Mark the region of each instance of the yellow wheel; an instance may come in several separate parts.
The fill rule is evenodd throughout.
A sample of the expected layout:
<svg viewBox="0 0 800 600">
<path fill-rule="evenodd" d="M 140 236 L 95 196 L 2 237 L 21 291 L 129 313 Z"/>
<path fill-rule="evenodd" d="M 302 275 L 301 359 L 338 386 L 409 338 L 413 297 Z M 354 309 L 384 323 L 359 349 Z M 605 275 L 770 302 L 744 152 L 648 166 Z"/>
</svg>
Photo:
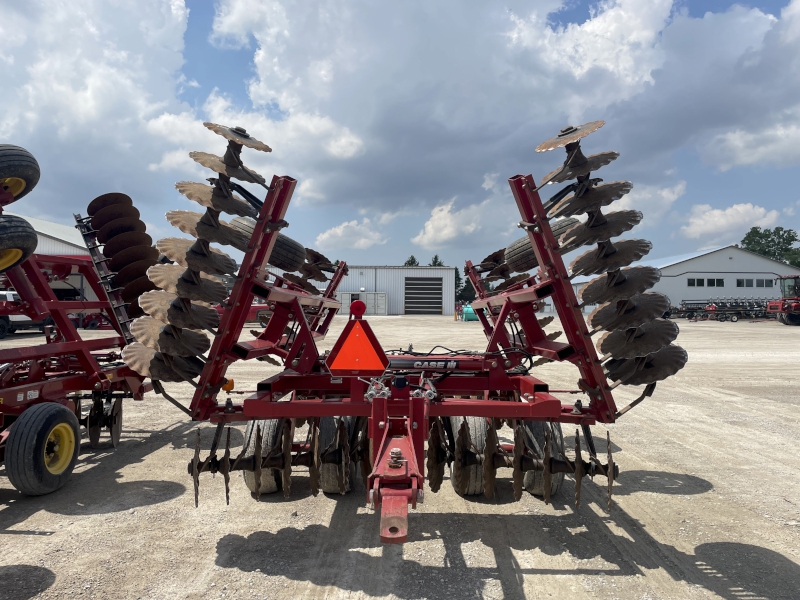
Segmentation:
<svg viewBox="0 0 800 600">
<path fill-rule="evenodd" d="M 0 180 L 0 187 L 2 187 L 4 191 L 10 192 L 15 198 L 21 194 L 28 185 L 24 179 L 17 177 L 8 177 Z"/>
<path fill-rule="evenodd" d="M 40 179 L 40 169 L 37 161 L 28 151 L 21 147 L 7 144 L 0 144 L 0 188 L 5 194 L 5 199 L 0 200 L 0 204 L 8 204 L 21 198 L 32 191 Z M 7 198 L 10 193 L 11 199 Z"/>
<path fill-rule="evenodd" d="M 44 450 L 44 456 L 45 466 L 50 473 L 54 475 L 59 475 L 63 473 L 70 464 L 75 450 L 76 440 L 75 435 L 71 427 L 66 423 L 58 423 L 49 433 Z"/>
<path fill-rule="evenodd" d="M 23 255 L 24 254 L 22 250 L 18 248 L 8 248 L 10 249 L 0 250 L 0 271 L 3 271 L 18 263 Z"/>
<path fill-rule="evenodd" d="M 12 268 L 30 257 L 34 252 L 38 243 L 38 235 L 31 225 L 24 219 L 14 215 L 0 214 L 0 273 Z"/>
</svg>

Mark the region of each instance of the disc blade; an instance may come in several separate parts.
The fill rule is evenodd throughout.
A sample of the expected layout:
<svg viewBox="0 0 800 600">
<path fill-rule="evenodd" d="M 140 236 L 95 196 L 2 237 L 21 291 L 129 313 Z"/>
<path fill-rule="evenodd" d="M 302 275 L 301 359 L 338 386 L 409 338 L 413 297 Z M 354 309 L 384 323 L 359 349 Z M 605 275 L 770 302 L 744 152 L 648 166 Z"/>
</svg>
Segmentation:
<svg viewBox="0 0 800 600">
<path fill-rule="evenodd" d="M 306 248 L 306 259 L 308 263 L 314 264 L 318 266 L 323 266 L 328 267 L 333 266 L 332 262 L 327 257 L 320 253 L 310 248 Z"/>
<path fill-rule="evenodd" d="M 679 330 L 678 325 L 672 321 L 661 319 L 657 319 L 642 325 L 637 328 L 631 328 L 627 330 L 614 330 L 603 335 L 598 342 L 598 348 L 603 355 L 610 354 L 616 359 L 623 358 L 623 359 L 640 357 L 649 355 L 672 343 L 677 337 Z"/>
<path fill-rule="evenodd" d="M 631 240 L 615 240 L 611 246 L 614 252 L 609 253 L 609 244 L 601 242 L 598 248 L 590 250 L 576 258 L 570 265 L 570 271 L 572 275 L 586 275 L 599 274 L 625 267 L 642 258 L 652 249 L 652 243 L 646 240 L 638 239 Z"/>
<path fill-rule="evenodd" d="M 133 201 L 128 195 L 121 193 L 107 193 L 97 197 L 91 201 L 87 208 L 87 212 L 89 216 L 93 216 L 102 209 L 108 206 L 115 205 L 133 206 Z"/>
<path fill-rule="evenodd" d="M 321 271 L 317 265 L 310 263 L 305 262 L 301 267 L 299 271 L 303 278 L 307 280 L 312 280 L 322 282 L 327 282 L 328 280 L 327 276 Z"/>
<path fill-rule="evenodd" d="M 597 170 L 609 164 L 619 157 L 619 153 L 612 151 L 605 152 L 591 155 L 583 163 L 572 165 L 568 165 L 565 170 L 562 166 L 550 172 L 541 179 L 542 182 L 548 182 L 553 184 L 566 182 L 581 176 L 585 176 L 592 172 Z"/>
<path fill-rule="evenodd" d="M 626 210 L 609 213 L 605 215 L 606 223 L 589 228 L 584 222 L 572 227 L 562 235 L 559 243 L 565 251 L 574 249 L 584 245 L 590 245 L 602 241 L 606 241 L 631 229 L 641 221 L 643 216 L 641 212 L 632 210 Z"/>
<path fill-rule="evenodd" d="M 217 303 L 222 302 L 227 295 L 227 288 L 220 282 L 204 275 L 200 275 L 200 283 L 183 276 L 184 274 L 191 275 L 186 269 L 179 265 L 167 265 L 157 264 L 148 269 L 147 276 L 154 284 L 163 290 L 176 294 L 180 297 L 195 300 Z"/>
<path fill-rule="evenodd" d="M 152 317 L 147 316 L 134 320 L 130 326 L 130 330 L 137 340 L 147 346 L 164 353 L 176 356 L 197 356 L 205 353 L 210 347 L 210 341 L 203 333 L 189 329 L 180 329 L 176 332 L 172 325 L 167 325 Z"/>
<path fill-rule="evenodd" d="M 139 211 L 135 207 L 122 204 L 113 204 L 102 209 L 95 213 L 91 220 L 91 225 L 94 230 L 99 230 L 107 224 L 117 219 L 126 218 L 139 219 L 140 215 Z"/>
<path fill-rule="evenodd" d="M 116 253 L 108 263 L 109 269 L 114 272 L 119 272 L 127 266 L 136 262 L 144 260 L 150 260 L 157 261 L 159 253 L 157 249 L 147 245 L 135 245 L 123 249 Z"/>
<path fill-rule="evenodd" d="M 188 312 L 175 294 L 161 290 L 155 290 L 143 294 L 139 300 L 144 311 L 152 317 L 164 323 L 169 323 L 181 328 L 216 329 L 219 325 L 219 314 L 215 309 L 193 303 L 190 304 Z"/>
<path fill-rule="evenodd" d="M 644 385 L 663 380 L 673 375 L 685 366 L 688 359 L 688 354 L 682 347 L 671 344 L 646 357 L 633 359 L 617 359 L 609 361 L 606 366 L 608 372 L 607 376 L 614 381 L 622 381 L 622 385 Z"/>
<path fill-rule="evenodd" d="M 316 287 L 311 284 L 305 279 L 297 275 L 289 273 L 284 273 L 283 278 L 302 287 L 306 291 L 310 293 L 315 295 L 319 295 L 320 291 Z"/>
<path fill-rule="evenodd" d="M 622 329 L 639 326 L 656 318 L 662 317 L 670 308 L 670 300 L 662 294 L 655 292 L 648 292 L 634 296 L 628 300 L 623 300 L 602 305 L 594 310 L 587 319 L 592 328 L 605 330 Z"/>
<path fill-rule="evenodd" d="M 540 327 L 544 328 L 545 327 L 554 321 L 555 317 L 551 315 L 538 319 L 538 323 Z"/>
<path fill-rule="evenodd" d="M 631 191 L 633 183 L 626 181 L 615 181 L 607 184 L 603 184 L 590 188 L 577 198 L 573 195 L 564 198 L 550 210 L 550 217 L 567 217 L 592 211 L 597 210 L 601 207 L 609 205 Z"/>
<path fill-rule="evenodd" d="M 128 304 L 126 308 L 126 312 L 129 319 L 134 319 L 143 316 L 144 312 L 139 304 L 139 297 L 133 299 L 133 301 Z"/>
<path fill-rule="evenodd" d="M 157 261 L 153 259 L 145 259 L 133 263 L 123 268 L 114 278 L 113 283 L 116 288 L 123 288 L 137 279 L 146 275 L 147 269 L 157 263 Z"/>
<path fill-rule="evenodd" d="M 150 348 L 139 342 L 135 342 L 125 346 L 122 351 L 123 360 L 127 366 L 142 376 L 157 380 L 168 382 L 180 382 L 184 379 L 179 375 L 169 366 L 164 361 L 160 353 Z"/>
<path fill-rule="evenodd" d="M 494 267 L 503 263 L 505 259 L 505 253 L 506 249 L 503 248 L 499 250 L 494 252 L 486 257 L 480 262 L 478 266 L 485 269 Z"/>
<path fill-rule="evenodd" d="M 121 234 L 131 232 L 140 232 L 144 233 L 146 229 L 145 224 L 137 218 L 121 218 L 110 222 L 105 225 L 98 231 L 97 236 L 98 241 L 103 244 L 107 243 L 113 238 Z"/>
<path fill-rule="evenodd" d="M 156 248 L 171 260 L 194 271 L 200 271 L 211 274 L 217 275 L 234 274 L 237 269 L 237 263 L 226 254 L 214 248 L 209 248 L 210 255 L 196 251 L 194 247 L 198 242 L 184 238 L 166 238 L 156 242 Z"/>
<path fill-rule="evenodd" d="M 135 280 L 124 287 L 121 293 L 122 300 L 126 302 L 131 302 L 146 292 L 152 290 L 156 289 L 156 285 L 150 281 L 148 277 L 145 275 Z"/>
<path fill-rule="evenodd" d="M 495 287 L 493 291 L 497 291 L 498 292 L 503 291 L 509 287 L 526 280 L 530 278 L 530 274 L 524 273 L 515 276 L 507 280 Z"/>
<path fill-rule="evenodd" d="M 103 249 L 103 255 L 108 258 L 116 257 L 116 254 L 127 248 L 134 246 L 152 246 L 152 239 L 148 234 L 141 232 L 130 232 L 117 235 L 106 243 Z"/>
<path fill-rule="evenodd" d="M 543 142 L 534 150 L 537 152 L 544 152 L 563 147 L 570 143 L 578 141 L 602 127 L 606 122 L 599 120 L 586 123 L 576 127 L 570 126 L 563 128 L 558 135 Z"/>
<path fill-rule="evenodd" d="M 208 122 L 203 122 L 205 127 L 228 140 L 255 150 L 266 152 L 272 152 L 270 147 L 249 135 L 243 127 L 229 127 Z"/>
<path fill-rule="evenodd" d="M 508 264 L 504 263 L 499 265 L 493 269 L 489 272 L 485 279 L 487 281 L 493 281 L 499 279 L 506 279 L 510 277 L 512 272 Z"/>
<path fill-rule="evenodd" d="M 265 180 L 261 175 L 249 169 L 246 171 L 237 167 L 230 167 L 224 163 L 220 157 L 209 153 L 201 152 L 190 152 L 189 155 L 195 162 L 218 173 L 247 182 L 259 184 L 264 184 Z"/>
<path fill-rule="evenodd" d="M 252 206 L 234 194 L 231 198 L 226 196 L 217 188 L 202 183 L 188 182 L 183 181 L 175 184 L 176 189 L 187 198 L 205 207 L 229 214 L 250 217 L 256 217 L 258 213 Z"/>
<path fill-rule="evenodd" d="M 189 211 L 168 211 L 165 216 L 169 222 L 183 232 L 197 238 L 201 238 L 207 241 L 226 245 L 230 245 L 243 252 L 247 251 L 250 238 L 220 219 L 218 226 L 209 223 L 210 218 L 203 219 L 206 215 Z"/>
<path fill-rule="evenodd" d="M 616 300 L 629 298 L 650 288 L 661 279 L 661 271 L 655 267 L 645 266 L 636 267 L 630 267 L 601 276 L 591 281 L 581 288 L 579 295 L 582 302 L 586 304 L 599 304 Z"/>
</svg>

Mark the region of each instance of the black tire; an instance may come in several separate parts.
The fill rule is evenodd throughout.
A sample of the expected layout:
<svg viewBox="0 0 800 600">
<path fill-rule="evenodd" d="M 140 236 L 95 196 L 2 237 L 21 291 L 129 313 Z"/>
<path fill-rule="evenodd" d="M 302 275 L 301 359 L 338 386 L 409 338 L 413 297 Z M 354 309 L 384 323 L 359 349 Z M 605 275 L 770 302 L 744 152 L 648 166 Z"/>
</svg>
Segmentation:
<svg viewBox="0 0 800 600">
<path fill-rule="evenodd" d="M 31 407 L 24 411 L 11 427 L 5 451 L 5 463 L 7 475 L 13 486 L 23 494 L 34 496 L 48 494 L 62 487 L 68 480 L 73 470 L 80 451 L 80 433 L 78 420 L 74 413 L 61 404 L 50 402 L 46 402 Z M 48 465 L 44 456 L 48 448 L 54 449 L 51 455 L 56 462 Z M 58 443 L 55 450 L 52 445 L 55 439 Z M 58 454 L 59 450 L 63 451 L 62 455 Z M 52 434 L 55 438 L 49 440 Z M 59 448 L 62 443 L 65 447 Z"/>
<path fill-rule="evenodd" d="M 277 443 L 281 436 L 282 426 L 282 420 L 278 419 L 269 420 L 249 421 L 246 427 L 244 435 L 246 450 L 245 455 L 250 455 L 255 451 L 256 425 L 260 427 L 262 438 L 262 457 L 267 455 L 272 447 Z M 260 495 L 278 492 L 280 475 L 277 469 L 262 469 L 260 485 L 257 490 L 255 473 L 251 471 L 243 471 L 245 484 L 251 493 Z"/>
<path fill-rule="evenodd" d="M 32 191 L 40 179 L 40 169 L 38 163 L 31 153 L 19 146 L 4 144 L 0 144 L 0 185 L 6 190 L 12 192 L 15 201 L 23 197 Z"/>
<path fill-rule="evenodd" d="M 334 464 L 320 464 L 320 488 L 324 493 L 331 494 L 341 494 L 340 490 L 338 474 L 338 465 Z M 320 451 L 324 452 L 329 445 L 334 441 L 337 432 L 340 417 L 322 417 L 320 420 L 319 431 L 319 441 Z M 356 463 L 351 462 L 349 469 L 349 478 L 345 480 L 345 493 L 350 492 L 353 488 L 356 468 Z M 356 417 L 341 417 L 344 420 L 349 441 L 353 439 L 353 432 L 356 421 Z"/>
<path fill-rule="evenodd" d="M 0 219 L 0 273 L 5 271 L 19 264 L 28 258 L 35 252 L 38 242 L 38 237 L 32 226 L 24 219 L 15 215 L 1 214 Z"/>
<path fill-rule="evenodd" d="M 453 435 L 457 438 L 463 420 L 466 419 L 468 425 L 471 439 L 477 453 L 482 454 L 484 453 L 488 428 L 488 423 L 485 417 L 450 417 L 450 423 Z M 467 483 L 465 496 L 470 496 L 484 493 L 483 465 L 479 464 L 462 467 L 463 472 L 461 477 L 467 477 Z M 458 494 L 455 477 L 451 475 L 451 483 Z"/>
<path fill-rule="evenodd" d="M 785 324 L 789 325 L 800 326 L 800 314 L 785 314 Z"/>
<path fill-rule="evenodd" d="M 279 233 L 271 254 L 267 262 L 271 265 L 279 269 L 289 272 L 297 271 L 301 268 L 306 258 L 305 247 L 291 238 Z M 231 220 L 230 224 L 238 230 L 246 234 L 248 237 L 252 236 L 255 224 L 255 220 L 248 217 L 238 217 Z"/>
<path fill-rule="evenodd" d="M 529 237 L 527 235 L 513 242 L 506 248 L 504 256 L 506 262 L 512 271 L 521 273 L 529 271 L 534 268 L 538 267 L 538 261 L 531 245 Z M 562 234 L 579 222 L 576 218 L 566 218 L 551 223 L 551 229 L 557 241 Z"/>
<path fill-rule="evenodd" d="M 95 320 L 90 320 L 84 327 L 84 329 L 90 330 L 94 330 L 99 329 L 100 325 L 99 321 Z"/>
<path fill-rule="evenodd" d="M 551 434 L 551 457 L 561 459 L 564 454 L 564 441 L 560 423 L 550 423 L 538 421 L 524 421 L 524 428 L 528 438 L 527 442 L 529 447 L 536 448 L 539 455 L 543 456 L 545 441 L 545 434 L 549 427 Z M 523 483 L 526 490 L 533 495 L 544 496 L 543 476 L 541 472 L 532 470 L 525 472 Z M 564 473 L 552 473 L 551 478 L 551 498 L 557 494 L 564 480 Z"/>
<path fill-rule="evenodd" d="M 734 323 L 739 321 L 739 316 L 737 315 L 731 315 L 730 320 L 730 321 Z"/>
<path fill-rule="evenodd" d="M 4 339 L 10 332 L 9 322 L 4 318 L 0 318 L 0 339 Z"/>
</svg>

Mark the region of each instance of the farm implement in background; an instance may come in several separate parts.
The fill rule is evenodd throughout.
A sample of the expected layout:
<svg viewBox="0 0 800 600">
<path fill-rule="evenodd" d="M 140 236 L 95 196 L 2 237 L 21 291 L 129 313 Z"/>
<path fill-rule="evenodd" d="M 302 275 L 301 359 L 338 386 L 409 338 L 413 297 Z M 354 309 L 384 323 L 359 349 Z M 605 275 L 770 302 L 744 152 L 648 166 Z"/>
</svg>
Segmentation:
<svg viewBox="0 0 800 600">
<path fill-rule="evenodd" d="M 160 381 L 187 382 L 195 388 L 189 411 L 193 419 L 217 424 L 210 454 L 201 459 L 199 441 L 187 471 L 193 477 L 197 504 L 201 473 L 221 473 L 227 501 L 231 472 L 240 471 L 254 497 L 280 490 L 289 498 L 294 468 L 307 468 L 312 492 L 345 493 L 352 489 L 357 464 L 365 484 L 368 504 L 381 512 L 380 539 L 389 544 L 407 540 L 409 507 L 424 501 L 425 472 L 432 492 L 439 491 L 447 463 L 457 493 L 495 495 L 497 468 L 512 468 L 515 498 L 527 490 L 549 501 L 567 473 L 574 476 L 576 503 L 585 475 L 607 477 L 609 500 L 618 469 L 610 453 L 598 456 L 589 426 L 612 422 L 653 392 L 657 382 L 677 372 L 687 361 L 685 350 L 673 344 L 678 326 L 660 318 L 670 305 L 664 296 L 647 291 L 661 275 L 651 267 L 627 267 L 651 250 L 645 240 L 610 240 L 642 220 L 639 211 L 600 212 L 632 187 L 627 181 L 604 184 L 589 175 L 618 156 L 614 151 L 584 157 L 579 140 L 604 124 L 600 121 L 566 129 L 536 150 L 567 149 L 565 165 L 545 177 L 544 184 L 576 180 L 543 205 L 531 175 L 508 179 L 527 234 L 525 240 L 465 269 L 480 298 L 472 303 L 489 339 L 485 351 L 384 352 L 365 318 L 363 301 L 352 302 L 347 324 L 330 353 L 320 354 L 317 345 L 340 306 L 333 292 L 347 269 L 308 249 L 299 275 L 274 276 L 264 265 L 286 223 L 284 217 L 297 182 L 289 176 L 274 176 L 270 183 L 241 162 L 242 147 L 269 152 L 269 148 L 242 129 L 205 123 L 229 142 L 224 157 L 194 151 L 189 156 L 216 173 L 211 186 L 181 182 L 177 189 L 207 208 L 205 214 L 171 211 L 166 218 L 196 241 L 168 238 L 155 246 L 173 263 L 148 266 L 145 276 L 158 288 L 141 296 L 139 305 L 147 315 L 130 324 L 136 340 L 122 351 L 126 364 L 162 389 Z M 260 359 L 283 366 L 283 371 L 258 383 L 257 391 L 240 403 L 217 398 L 233 386 L 225 372 L 234 361 Z M 532 371 L 544 361 L 569 362 L 577 368 L 582 399 L 564 405 Z M 264 329 L 249 341 L 239 340 L 253 297 L 263 300 L 271 313 Z M 546 298 L 552 299 L 565 333 L 565 342 L 545 333 L 536 313 Z M 620 411 L 611 391 L 620 384 L 645 386 L 638 399 Z M 233 458 L 224 424 L 247 421 L 243 449 Z M 576 425 L 576 453 L 571 459 L 564 451 L 561 423 Z M 232 260 L 209 244 L 230 244 L 246 253 L 237 271 Z M 586 244 L 598 245 L 565 268 L 560 253 Z M 570 276 L 601 274 L 574 297 Z M 253 220 L 250 233 L 219 218 L 222 212 Z M 263 186 L 267 196 L 261 201 L 232 179 Z M 504 423 L 512 427 L 514 444 L 500 443 L 496 430 Z M 581 313 L 583 303 L 602 304 L 589 318 L 591 331 Z M 230 295 L 216 276 L 237 273 Z M 322 294 L 308 280 L 324 280 L 326 271 L 334 274 Z M 549 219 L 587 213 L 587 223 Z M 484 281 L 503 279 L 493 295 L 485 290 Z M 598 358 L 591 337 L 605 331 L 598 344 L 603 356 Z M 207 305 L 226 299 L 221 316 Z M 538 267 L 536 274 L 510 275 Z M 215 335 L 210 343 L 202 330 Z"/>
<path fill-rule="evenodd" d="M 779 284 L 781 291 L 781 299 L 769 302 L 766 309 L 766 313 L 776 315 L 780 322 L 787 325 L 800 325 L 800 275 L 778 277 Z"/>
</svg>

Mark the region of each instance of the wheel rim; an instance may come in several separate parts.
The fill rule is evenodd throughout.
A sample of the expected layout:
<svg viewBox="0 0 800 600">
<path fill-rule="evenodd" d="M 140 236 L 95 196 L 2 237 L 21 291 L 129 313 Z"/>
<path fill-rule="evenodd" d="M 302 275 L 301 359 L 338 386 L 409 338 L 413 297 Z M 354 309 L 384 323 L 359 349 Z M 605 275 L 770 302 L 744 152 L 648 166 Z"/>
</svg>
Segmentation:
<svg viewBox="0 0 800 600">
<path fill-rule="evenodd" d="M 6 269 L 16 264 L 23 255 L 23 250 L 16 248 L 9 248 L 11 249 L 0 250 L 0 270 Z"/>
<path fill-rule="evenodd" d="M 49 432 L 47 440 L 44 450 L 44 461 L 48 472 L 54 475 L 60 475 L 65 471 L 71 462 L 74 453 L 76 441 L 73 429 L 66 423 L 59 423 Z"/>
<path fill-rule="evenodd" d="M 25 189 L 26 185 L 25 180 L 20 178 L 14 177 L 7 177 L 9 178 L 0 179 L 0 186 L 2 186 L 4 190 L 11 193 L 15 198 Z"/>
</svg>

